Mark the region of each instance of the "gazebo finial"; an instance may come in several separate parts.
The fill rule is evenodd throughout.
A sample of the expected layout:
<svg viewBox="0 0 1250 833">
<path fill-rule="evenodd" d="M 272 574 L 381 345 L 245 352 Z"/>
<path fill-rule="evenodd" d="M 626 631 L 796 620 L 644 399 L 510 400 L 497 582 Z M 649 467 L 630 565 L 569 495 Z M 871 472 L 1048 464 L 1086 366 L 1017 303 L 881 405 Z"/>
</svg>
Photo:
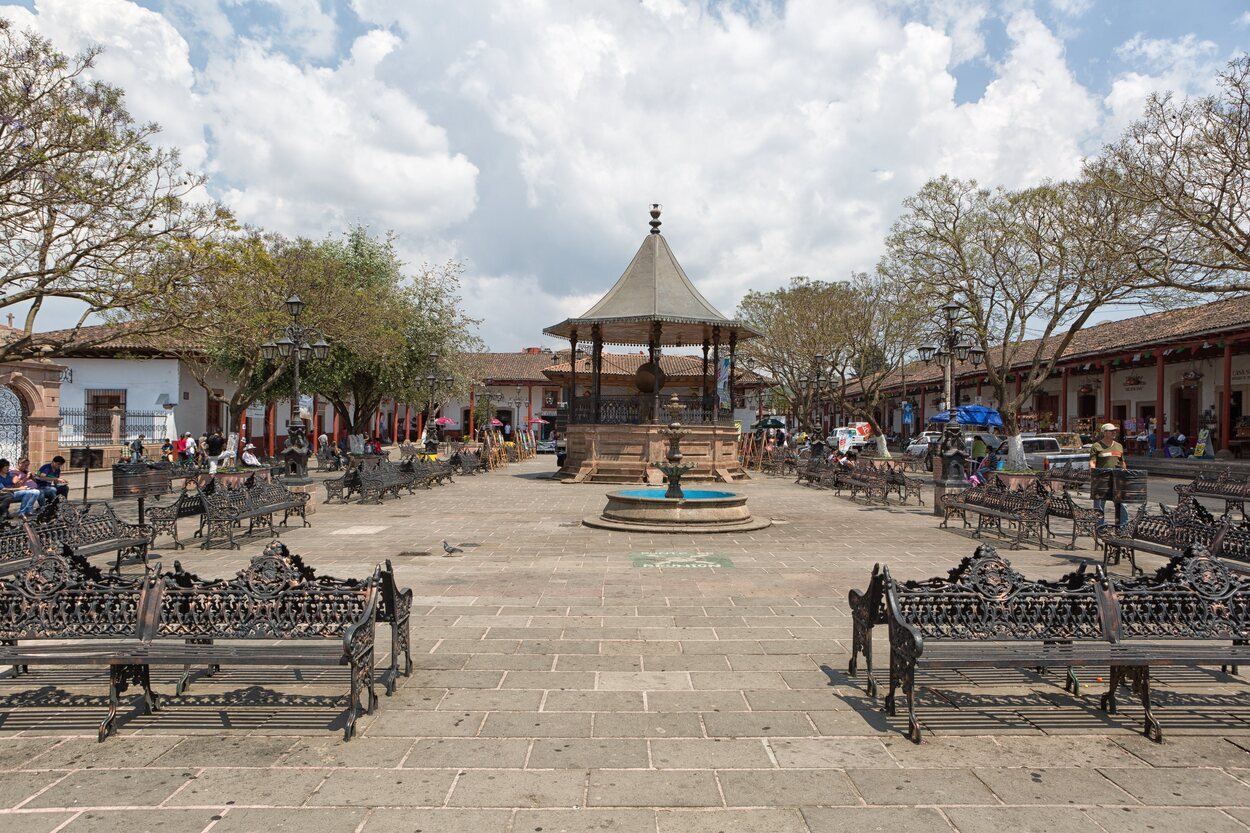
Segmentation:
<svg viewBox="0 0 1250 833">
<path fill-rule="evenodd" d="M 650 211 L 651 220 L 649 224 L 651 228 L 650 234 L 660 234 L 659 229 L 661 222 L 659 219 L 661 213 L 662 207 L 660 204 L 651 204 Z"/>
</svg>

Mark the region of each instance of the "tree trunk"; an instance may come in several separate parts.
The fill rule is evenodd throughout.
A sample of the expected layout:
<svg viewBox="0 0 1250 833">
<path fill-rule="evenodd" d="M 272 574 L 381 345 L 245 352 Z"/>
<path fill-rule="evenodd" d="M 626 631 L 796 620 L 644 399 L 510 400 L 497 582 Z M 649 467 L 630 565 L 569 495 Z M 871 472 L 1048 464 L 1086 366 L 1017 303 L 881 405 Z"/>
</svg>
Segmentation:
<svg viewBox="0 0 1250 833">
<path fill-rule="evenodd" d="M 1006 409 L 1001 414 L 1004 424 L 1004 430 L 1008 438 L 1008 453 L 1004 468 L 1008 470 L 1024 471 L 1028 468 L 1023 449 L 1023 442 L 1016 412 L 1012 409 Z"/>
</svg>

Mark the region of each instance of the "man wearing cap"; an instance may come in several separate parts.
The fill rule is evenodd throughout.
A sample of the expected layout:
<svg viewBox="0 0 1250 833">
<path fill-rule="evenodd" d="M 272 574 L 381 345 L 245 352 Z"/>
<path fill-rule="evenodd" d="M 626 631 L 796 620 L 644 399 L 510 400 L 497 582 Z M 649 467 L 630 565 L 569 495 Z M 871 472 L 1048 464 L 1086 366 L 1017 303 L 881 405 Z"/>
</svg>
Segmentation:
<svg viewBox="0 0 1250 833">
<path fill-rule="evenodd" d="M 1102 433 L 1101 438 L 1092 444 L 1090 454 L 1090 469 L 1127 469 L 1123 446 L 1116 440 L 1117 426 L 1109 422 L 1101 426 Z M 1093 501 L 1093 507 L 1099 514 L 1098 528 L 1105 527 L 1105 498 L 1098 498 Z M 1123 527 L 1129 520 L 1127 508 L 1121 502 L 1115 502 L 1117 524 Z"/>
</svg>

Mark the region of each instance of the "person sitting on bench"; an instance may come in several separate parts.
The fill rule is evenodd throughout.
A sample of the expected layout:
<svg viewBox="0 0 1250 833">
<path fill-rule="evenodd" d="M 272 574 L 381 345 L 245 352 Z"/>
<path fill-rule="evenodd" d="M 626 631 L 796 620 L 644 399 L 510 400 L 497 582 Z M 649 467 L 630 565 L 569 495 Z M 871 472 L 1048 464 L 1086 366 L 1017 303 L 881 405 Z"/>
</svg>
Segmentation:
<svg viewBox="0 0 1250 833">
<path fill-rule="evenodd" d="M 68 481 L 61 476 L 62 469 L 66 462 L 63 456 L 58 455 L 53 457 L 52 461 L 41 466 L 36 473 L 35 478 L 40 485 L 46 499 L 57 497 L 64 499 L 68 498 L 69 490 Z"/>
</svg>

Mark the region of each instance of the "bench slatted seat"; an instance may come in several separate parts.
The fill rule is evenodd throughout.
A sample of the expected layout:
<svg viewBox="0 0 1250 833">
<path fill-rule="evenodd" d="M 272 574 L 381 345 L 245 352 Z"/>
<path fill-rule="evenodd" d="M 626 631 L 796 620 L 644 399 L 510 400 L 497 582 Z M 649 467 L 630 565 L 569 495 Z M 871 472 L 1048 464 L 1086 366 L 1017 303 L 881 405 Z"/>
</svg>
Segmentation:
<svg viewBox="0 0 1250 833">
<path fill-rule="evenodd" d="M 907 469 L 901 463 L 891 467 L 885 474 L 890 489 L 898 495 L 901 504 L 906 504 L 909 497 L 914 495 L 918 505 L 924 505 L 922 489 L 925 481 L 921 478 L 907 475 Z"/>
<path fill-rule="evenodd" d="M 460 449 L 456 451 L 448 461 L 449 465 L 455 473 L 466 476 L 474 476 L 484 470 L 481 455 L 477 452 Z"/>
<path fill-rule="evenodd" d="M 1250 499 L 1250 478 L 1243 478 L 1233 475 L 1230 468 L 1217 473 L 1202 473 L 1189 483 L 1173 486 L 1180 501 L 1200 497 L 1225 501 L 1225 512 L 1238 511 L 1246 519 L 1245 502 Z"/>
<path fill-rule="evenodd" d="M 971 512 L 978 515 L 973 537 L 980 538 L 988 520 L 1004 538 L 1002 522 L 1007 521 L 1014 526 L 1015 536 L 1010 548 L 1019 549 L 1026 537 L 1036 536 L 1039 550 L 1047 549 L 1045 527 L 1046 497 L 1034 491 L 1008 490 L 999 478 L 993 477 L 988 481 L 957 493 L 944 495 L 942 499 L 943 519 L 939 526 L 947 529 L 951 516 L 959 515 L 965 528 L 970 526 L 966 513 Z"/>
<path fill-rule="evenodd" d="M 212 669 L 225 665 L 261 666 L 340 667 L 349 668 L 349 688 L 344 740 L 353 738 L 359 715 L 376 710 L 374 646 L 380 575 L 377 566 L 369 578 L 361 580 L 317 576 L 279 541 L 272 542 L 232 579 L 204 580 L 175 566 L 175 570 L 162 576 L 157 585 L 160 592 L 149 646 L 139 661 L 149 665 L 206 666 Z M 185 674 L 179 689 L 185 689 L 188 678 Z"/>
<path fill-rule="evenodd" d="M 822 486 L 822 478 L 834 467 L 829 461 L 820 457 L 811 457 L 805 466 L 796 469 L 796 484 L 803 483 L 810 485 Z"/>
<path fill-rule="evenodd" d="M 146 649 L 145 632 L 155 614 L 153 607 L 155 576 L 150 572 L 137 576 L 105 575 L 66 545 L 48 552 L 38 550 L 39 542 L 28 530 L 27 536 L 36 554 L 17 574 L 0 580 L 0 665 L 11 665 L 19 674 L 33 665 L 73 665 L 99 668 L 108 672 L 108 713 L 98 727 L 98 740 L 103 740 L 114 728 L 120 695 L 133 683 L 143 687 L 145 713 L 159 708 L 146 667 L 135 663 Z"/>
<path fill-rule="evenodd" d="M 1060 492 L 1047 491 L 1043 493 L 1045 497 L 1045 532 L 1048 537 L 1054 537 L 1050 522 L 1052 518 L 1059 518 L 1071 521 L 1071 537 L 1065 549 L 1074 550 L 1078 536 L 1088 536 L 1096 539 L 1097 526 L 1102 517 L 1100 513 L 1092 508 L 1077 506 L 1073 500 L 1065 483 Z M 1037 488 L 1045 490 L 1045 486 L 1039 479 Z"/>
<path fill-rule="evenodd" d="M 125 557 L 132 556 L 146 565 L 148 550 L 154 536 L 151 525 L 133 524 L 120 520 L 109 503 L 91 504 L 85 508 L 66 502 L 60 509 L 55 519 L 45 523 L 27 523 L 39 543 L 39 551 L 55 550 L 67 544 L 75 554 L 84 557 L 116 551 L 116 559 L 111 571 L 119 573 Z"/>
<path fill-rule="evenodd" d="M 880 571 L 889 632 L 890 652 L 889 686 L 884 705 L 888 714 L 896 714 L 895 694 L 900 686 L 907 700 L 908 736 L 915 742 L 920 742 L 920 727 L 915 708 L 915 678 L 918 671 L 978 667 L 1031 669 L 1068 668 L 1066 689 L 1077 689 L 1072 667 L 1109 665 L 1110 650 L 1095 574 L 1080 570 L 1057 581 L 1030 580 L 1021 575 L 989 545 L 982 545 L 944 578 L 915 582 L 895 582 L 885 566 Z"/>
<path fill-rule="evenodd" d="M 397 499 L 401 496 L 399 490 L 404 486 L 404 479 L 388 468 L 377 463 L 371 464 L 362 464 L 357 467 L 358 485 L 355 490 L 359 493 L 359 503 L 372 503 L 381 504 L 388 495 Z"/>
<path fill-rule="evenodd" d="M 287 526 L 290 517 L 294 515 L 300 518 L 304 527 L 312 526 L 307 519 L 306 512 L 307 504 L 311 496 L 306 493 L 292 491 L 282 484 L 271 481 L 257 478 L 253 475 L 243 482 L 244 487 L 253 503 L 275 512 L 282 511 L 283 517 L 280 526 Z"/>
<path fill-rule="evenodd" d="M 351 494 L 359 488 L 359 476 L 356 468 L 352 467 L 345 470 L 340 477 L 327 479 L 323 481 L 327 494 L 324 503 L 329 503 L 333 500 L 338 500 L 343 503 L 347 502 Z"/>
<path fill-rule="evenodd" d="M 0 575 L 11 574 L 27 567 L 38 550 L 32 548 L 32 541 L 30 532 L 24 524 L 0 530 Z"/>
</svg>

